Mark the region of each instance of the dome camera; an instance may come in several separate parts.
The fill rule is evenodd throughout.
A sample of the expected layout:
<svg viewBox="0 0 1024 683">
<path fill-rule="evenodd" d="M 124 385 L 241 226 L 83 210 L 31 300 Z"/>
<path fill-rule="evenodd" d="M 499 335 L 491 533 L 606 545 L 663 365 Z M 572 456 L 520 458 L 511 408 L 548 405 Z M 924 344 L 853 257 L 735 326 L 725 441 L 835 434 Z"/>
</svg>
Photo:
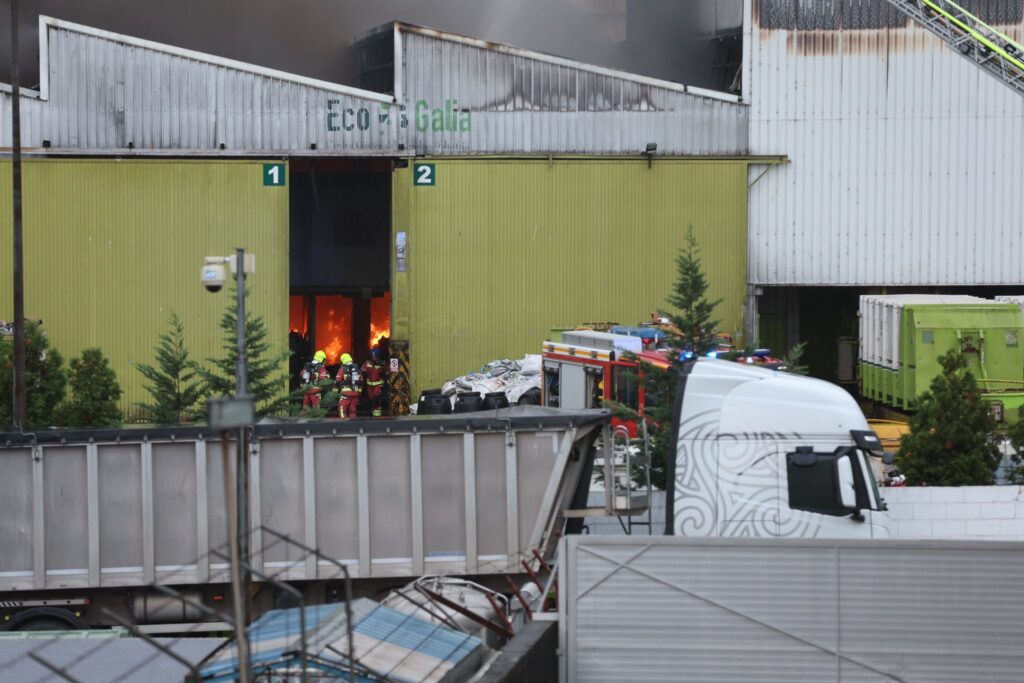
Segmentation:
<svg viewBox="0 0 1024 683">
<path fill-rule="evenodd" d="M 205 288 L 211 293 L 215 293 L 221 290 L 226 280 L 226 272 L 225 267 L 221 264 L 206 264 L 202 266 L 201 275 L 201 281 Z"/>
</svg>

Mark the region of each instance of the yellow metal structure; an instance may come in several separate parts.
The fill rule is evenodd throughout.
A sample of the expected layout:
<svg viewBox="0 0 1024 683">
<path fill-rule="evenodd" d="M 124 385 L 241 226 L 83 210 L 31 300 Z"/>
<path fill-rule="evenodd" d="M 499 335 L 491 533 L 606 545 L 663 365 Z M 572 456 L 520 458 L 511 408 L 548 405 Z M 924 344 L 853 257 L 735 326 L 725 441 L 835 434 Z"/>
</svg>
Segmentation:
<svg viewBox="0 0 1024 683">
<path fill-rule="evenodd" d="M 723 332 L 740 335 L 746 291 L 746 236 L 748 164 L 747 160 L 645 159 L 452 159 L 418 159 L 393 174 L 393 243 L 405 239 L 404 273 L 393 256 L 393 338 L 410 341 L 413 398 L 423 389 L 475 369 L 492 359 L 535 353 L 552 328 L 576 325 L 581 320 L 611 320 L 630 325 L 647 319 L 652 311 L 664 307 L 676 275 L 676 257 L 692 225 L 703 252 L 702 263 L 710 285 L 709 298 L 723 300 L 714 312 Z M 415 185 L 416 169 L 431 164 L 432 185 Z"/>
<path fill-rule="evenodd" d="M 263 161 L 103 160 L 27 160 L 24 164 L 25 284 L 26 316 L 40 320 L 53 345 L 68 359 L 95 345 L 109 358 L 124 392 L 122 407 L 130 419 L 138 414 L 133 405 L 149 399 L 135 365 L 141 362 L 155 364 L 153 350 L 172 310 L 184 322 L 189 350 L 196 360 L 222 355 L 219 319 L 232 300 L 228 286 L 218 294 L 208 294 L 198 280 L 203 256 L 232 254 L 238 246 L 257 256 L 257 271 L 250 279 L 249 309 L 265 319 L 272 343 L 282 350 L 287 349 L 288 291 L 288 188 L 265 184 Z M 13 305 L 10 280 L 11 193 L 0 192 L 0 274 L 0 319 L 10 319 Z M 11 161 L 1 160 L 0 187 L 10 187 Z"/>
</svg>

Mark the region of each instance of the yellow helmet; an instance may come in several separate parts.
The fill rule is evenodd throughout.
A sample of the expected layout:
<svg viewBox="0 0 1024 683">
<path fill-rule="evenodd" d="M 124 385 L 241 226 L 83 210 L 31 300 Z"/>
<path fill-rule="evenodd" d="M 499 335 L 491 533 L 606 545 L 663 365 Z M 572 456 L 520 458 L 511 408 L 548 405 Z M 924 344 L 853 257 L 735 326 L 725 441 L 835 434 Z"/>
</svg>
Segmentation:
<svg viewBox="0 0 1024 683">
<path fill-rule="evenodd" d="M 324 351 L 319 350 L 314 354 L 313 359 L 314 363 L 324 363 L 326 359 L 326 355 Z"/>
<path fill-rule="evenodd" d="M 340 359 L 341 364 L 351 364 L 353 360 L 351 356 L 347 353 L 342 353 Z"/>
</svg>

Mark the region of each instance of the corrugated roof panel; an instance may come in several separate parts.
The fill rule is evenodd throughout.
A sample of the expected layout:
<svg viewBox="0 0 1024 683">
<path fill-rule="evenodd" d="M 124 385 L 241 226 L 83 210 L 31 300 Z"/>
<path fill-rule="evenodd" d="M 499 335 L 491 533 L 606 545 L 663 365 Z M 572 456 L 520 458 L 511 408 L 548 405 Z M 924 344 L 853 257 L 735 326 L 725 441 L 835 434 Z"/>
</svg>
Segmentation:
<svg viewBox="0 0 1024 683">
<path fill-rule="evenodd" d="M 777 28 L 795 26 L 803 3 L 759 0 L 747 20 L 751 35 L 744 82 L 751 107 L 750 145 L 753 154 L 787 154 L 791 163 L 771 170 L 750 191 L 750 280 L 765 285 L 970 285 L 1019 283 L 1024 277 L 1024 264 L 1011 256 L 1024 249 L 1018 218 L 1024 213 L 1024 170 L 1013 152 L 1024 144 L 1024 99 L 959 56 L 924 29 L 904 21 L 889 21 L 882 0 L 835 2 L 841 26 L 872 26 L 864 29 L 824 28 L 801 30 Z M 975 3 L 985 12 L 1015 21 L 1007 30 L 1011 36 L 1021 36 L 1021 3 Z"/>
<path fill-rule="evenodd" d="M 362 598 L 352 602 L 354 658 L 360 671 L 365 667 L 372 675 L 356 674 L 359 681 L 380 680 L 381 675 L 388 680 L 416 681 L 464 680 L 479 662 L 486 648 L 479 638 L 442 625 L 430 623 Z M 293 669 L 299 662 L 302 642 L 300 608 L 268 611 L 249 628 L 253 662 L 271 671 Z M 335 604 L 312 606 L 305 609 L 305 631 L 307 651 L 318 660 L 312 667 L 331 680 L 348 669 L 345 605 Z M 202 671 L 205 680 L 232 681 L 238 662 L 235 648 L 229 647 L 223 649 L 204 663 Z M 469 665 L 451 679 L 446 675 L 464 662 Z"/>
</svg>

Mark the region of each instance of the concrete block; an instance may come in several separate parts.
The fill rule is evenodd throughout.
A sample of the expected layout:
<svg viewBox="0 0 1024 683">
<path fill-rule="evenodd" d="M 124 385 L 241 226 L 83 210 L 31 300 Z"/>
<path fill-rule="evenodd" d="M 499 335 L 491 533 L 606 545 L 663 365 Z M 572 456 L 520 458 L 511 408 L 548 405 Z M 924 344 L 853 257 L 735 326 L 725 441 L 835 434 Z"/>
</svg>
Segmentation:
<svg viewBox="0 0 1024 683">
<path fill-rule="evenodd" d="M 932 523 L 932 533 L 934 538 L 964 538 L 967 534 L 965 520 L 940 520 Z"/>
<path fill-rule="evenodd" d="M 964 487 L 929 487 L 932 502 L 943 503 L 950 503 L 961 502 L 965 500 L 964 495 Z"/>
<path fill-rule="evenodd" d="M 1024 538 L 1024 519 L 1014 519 L 1010 520 L 998 520 L 999 530 L 999 536 L 1006 540 L 1016 540 Z"/>
<path fill-rule="evenodd" d="M 913 505 L 914 511 L 914 518 L 921 520 L 941 520 L 947 518 L 946 504 L 942 503 L 916 503 Z"/>
<path fill-rule="evenodd" d="M 889 517 L 893 520 L 909 520 L 914 519 L 914 505 L 906 502 L 896 502 L 891 500 L 886 497 L 887 504 L 889 509 Z"/>
<path fill-rule="evenodd" d="M 1013 505 L 1015 505 L 1015 518 L 1024 518 L 1024 502 L 1017 502 Z"/>
<path fill-rule="evenodd" d="M 974 486 L 970 487 L 963 487 L 964 500 L 967 502 L 979 502 L 984 503 L 998 500 L 999 490 L 1007 487 L 987 486 Z"/>
<path fill-rule="evenodd" d="M 972 538 L 981 537 L 994 537 L 999 535 L 999 521 L 995 520 L 987 520 L 975 519 L 965 521 L 965 531 L 967 536 Z"/>
<path fill-rule="evenodd" d="M 897 501 L 909 503 L 922 502 L 931 502 L 931 489 L 927 487 L 892 487 L 883 489 L 883 497 Z"/>
<path fill-rule="evenodd" d="M 1024 495 L 1022 495 L 1022 487 L 1018 485 L 1011 485 L 1009 486 L 1003 486 L 995 487 L 997 490 L 997 500 L 1002 501 L 1024 501 Z"/>
<path fill-rule="evenodd" d="M 908 521 L 897 521 L 895 525 L 896 532 L 895 537 L 900 538 L 932 538 L 932 522 L 927 520 L 910 520 Z"/>
<path fill-rule="evenodd" d="M 970 520 L 981 519 L 981 503 L 969 503 L 963 502 L 961 503 L 951 503 L 947 504 L 947 519 Z"/>
<path fill-rule="evenodd" d="M 1016 505 L 1012 502 L 992 502 L 981 505 L 981 518 L 986 519 L 1003 519 L 1007 520 L 1014 519 L 1016 514 Z"/>
</svg>

